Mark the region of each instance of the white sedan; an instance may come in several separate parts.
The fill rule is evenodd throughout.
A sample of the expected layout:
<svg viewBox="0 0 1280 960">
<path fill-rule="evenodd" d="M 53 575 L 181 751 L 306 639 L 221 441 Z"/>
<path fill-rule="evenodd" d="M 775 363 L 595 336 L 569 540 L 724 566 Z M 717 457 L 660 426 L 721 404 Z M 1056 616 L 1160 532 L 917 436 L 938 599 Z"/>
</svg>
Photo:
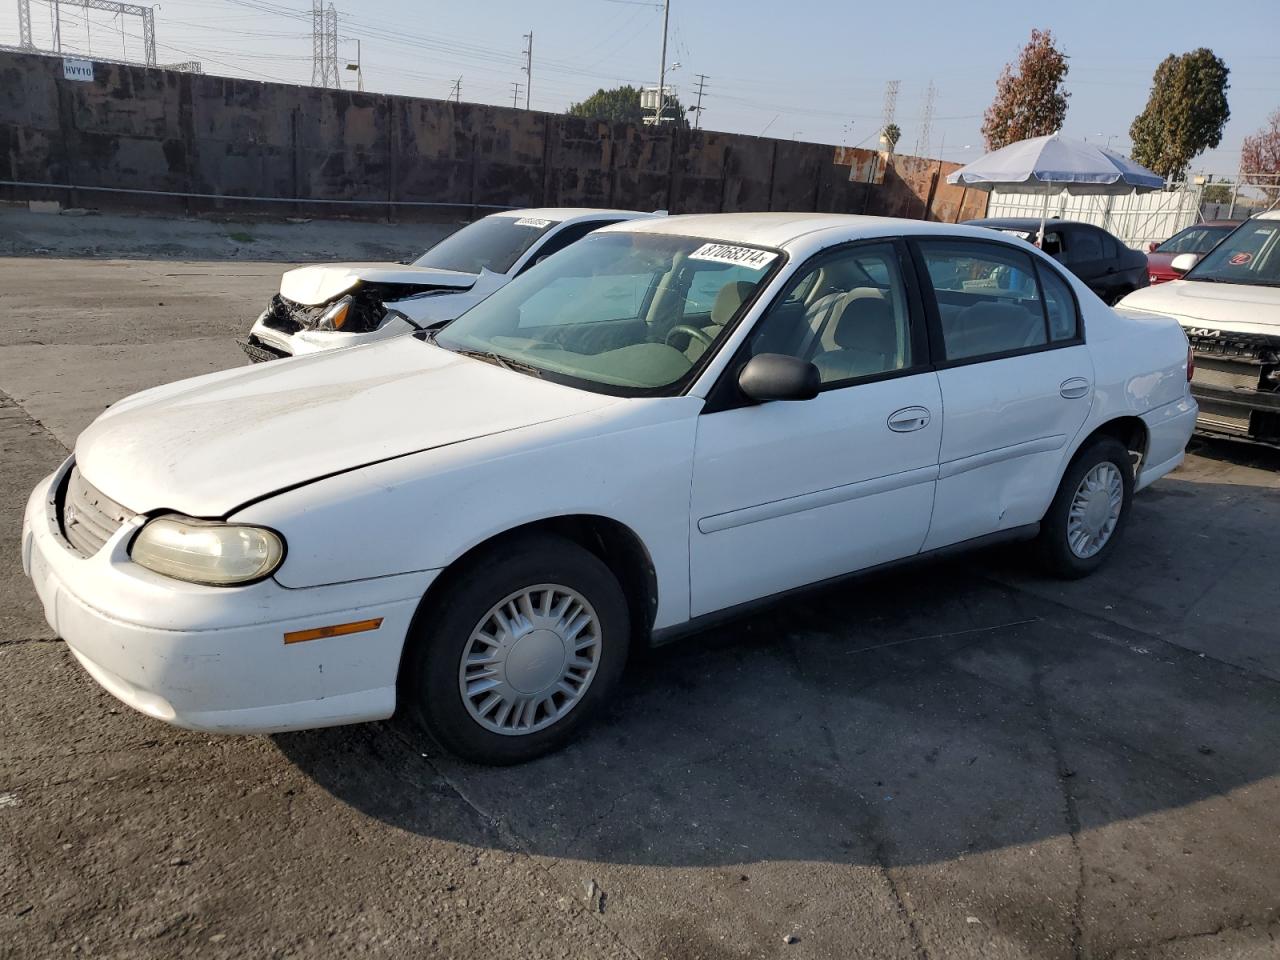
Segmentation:
<svg viewBox="0 0 1280 960">
<path fill-rule="evenodd" d="M 145 391 L 111 407 L 77 439 L 74 456 L 35 488 L 25 512 L 23 559 L 51 623 L 93 678 L 126 703 L 164 721 L 211 732 L 279 731 L 386 718 L 401 708 L 453 753 L 485 763 L 519 762 L 558 746 L 613 696 L 630 646 L 659 643 L 773 596 L 875 567 L 997 541 L 1030 539 L 1047 568 L 1069 578 L 1094 572 L 1115 549 L 1135 493 L 1179 465 L 1198 410 L 1188 390 L 1188 343 L 1174 320 L 1154 315 L 1120 316 L 1038 250 L 978 228 L 862 217 L 775 213 L 672 217 L 606 227 L 527 272 L 440 331 L 205 376 Z"/>
<path fill-rule="evenodd" d="M 299 267 L 283 274 L 280 289 L 239 344 L 252 361 L 258 362 L 359 344 L 406 334 L 452 320 L 535 264 L 603 226 L 660 215 L 630 211 L 583 208 L 539 208 L 494 213 L 454 232 L 411 263 L 341 263 Z"/>
</svg>

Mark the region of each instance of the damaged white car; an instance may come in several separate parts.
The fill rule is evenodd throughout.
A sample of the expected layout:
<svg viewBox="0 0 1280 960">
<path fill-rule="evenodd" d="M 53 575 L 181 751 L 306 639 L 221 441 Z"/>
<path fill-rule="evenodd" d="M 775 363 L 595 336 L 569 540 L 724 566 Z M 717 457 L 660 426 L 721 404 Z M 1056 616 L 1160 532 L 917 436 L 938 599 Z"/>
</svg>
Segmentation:
<svg viewBox="0 0 1280 960">
<path fill-rule="evenodd" d="M 253 325 L 246 340 L 237 341 L 251 360 L 259 362 L 383 339 L 442 324 L 453 319 L 538 262 L 605 225 L 661 214 L 591 208 L 545 208 L 508 211 L 489 215 L 449 235 L 411 263 L 341 263 L 299 267 L 284 273 L 280 289 Z"/>
</svg>

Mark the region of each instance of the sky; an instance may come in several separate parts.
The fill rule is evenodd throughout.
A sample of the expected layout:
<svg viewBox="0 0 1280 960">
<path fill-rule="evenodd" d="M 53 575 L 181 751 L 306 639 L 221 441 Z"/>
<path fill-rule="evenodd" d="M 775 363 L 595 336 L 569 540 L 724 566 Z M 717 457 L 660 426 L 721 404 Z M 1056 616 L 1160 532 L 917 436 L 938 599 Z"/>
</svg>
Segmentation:
<svg viewBox="0 0 1280 960">
<path fill-rule="evenodd" d="M 1242 0 L 1214 8 L 1187 0 L 1140 3 L 1092 0 L 1055 4 L 985 0 L 860 4 L 813 0 L 671 1 L 668 41 L 669 82 L 687 106 L 694 101 L 698 74 L 705 74 L 704 128 L 826 143 L 875 146 L 887 80 L 900 80 L 896 119 L 902 131 L 899 152 L 916 153 L 928 83 L 937 89 L 928 155 L 963 162 L 982 155 L 981 119 L 1004 63 L 1014 60 L 1033 27 L 1049 28 L 1069 58 L 1067 136 L 1103 141 L 1127 153 L 1129 124 L 1145 105 L 1152 75 L 1161 58 L 1207 45 L 1231 69 L 1230 117 L 1221 146 L 1194 160 L 1192 170 L 1230 176 L 1238 170 L 1241 141 L 1280 106 L 1280 0 Z M 532 103 L 535 110 L 560 111 L 603 86 L 657 84 L 662 42 L 662 3 L 641 0 L 337 0 L 340 59 L 355 61 L 358 46 L 366 90 L 417 96 L 447 98 L 460 77 L 462 100 L 512 105 L 514 82 L 524 87 L 524 34 L 533 33 Z M 312 80 L 311 16 L 305 0 L 165 0 L 154 7 L 159 61 L 200 60 L 208 72 L 305 84 Z M 61 0 L 63 51 L 141 60 L 141 26 L 136 18 L 117 18 Z M 36 46 L 51 47 L 52 7 L 48 0 L 30 0 Z M 17 0 L 0 0 L 0 44 L 17 44 Z M 356 73 L 343 70 L 343 85 L 355 86 Z"/>
</svg>

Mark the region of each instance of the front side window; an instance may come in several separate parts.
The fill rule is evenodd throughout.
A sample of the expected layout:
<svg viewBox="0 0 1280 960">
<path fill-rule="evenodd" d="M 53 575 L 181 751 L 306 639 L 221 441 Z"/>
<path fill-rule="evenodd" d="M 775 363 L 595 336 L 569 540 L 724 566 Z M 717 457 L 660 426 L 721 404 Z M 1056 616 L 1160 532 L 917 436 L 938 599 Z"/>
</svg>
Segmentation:
<svg viewBox="0 0 1280 960">
<path fill-rule="evenodd" d="M 676 391 L 692 375 L 701 357 L 716 348 L 763 284 L 767 282 L 786 259 L 780 251 L 686 237 L 638 232 L 609 232 L 587 236 L 534 269 L 519 276 L 440 331 L 434 340 L 440 347 L 587 389 L 623 395 Z"/>
<path fill-rule="evenodd" d="M 1101 233 L 1086 229 L 1079 229 L 1071 232 L 1070 241 L 1065 250 L 1065 261 L 1069 263 L 1082 263 L 1087 261 L 1103 259 L 1105 254 Z"/>
<path fill-rule="evenodd" d="M 1210 251 L 1185 276 L 1186 280 L 1263 286 L 1280 286 L 1280 220 L 1257 220 L 1247 221 Z"/>
<path fill-rule="evenodd" d="M 750 354 L 782 353 L 814 362 L 824 384 L 860 379 L 909 368 L 915 364 L 907 296 L 896 248 L 888 243 L 859 244 L 824 256 L 800 269 L 752 332 L 748 347 Z"/>
<path fill-rule="evenodd" d="M 422 254 L 412 265 L 479 275 L 482 269 L 501 274 L 506 273 L 523 254 L 541 237 L 557 225 L 557 221 L 540 218 L 491 215 L 458 230 Z"/>
<path fill-rule="evenodd" d="M 1031 255 L 1006 246 L 977 241 L 921 240 L 918 244 L 935 294 L 947 360 L 960 360 L 1025 350 L 1047 344 L 1046 316 Z"/>
</svg>

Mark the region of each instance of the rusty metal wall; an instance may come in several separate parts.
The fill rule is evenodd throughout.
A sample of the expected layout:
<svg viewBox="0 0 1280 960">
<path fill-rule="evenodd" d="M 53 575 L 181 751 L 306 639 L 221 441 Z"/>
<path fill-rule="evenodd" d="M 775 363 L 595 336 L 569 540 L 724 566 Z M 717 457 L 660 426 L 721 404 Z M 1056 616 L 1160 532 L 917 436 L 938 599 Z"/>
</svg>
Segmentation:
<svg viewBox="0 0 1280 960">
<path fill-rule="evenodd" d="M 207 212 L 407 218 L 441 214 L 441 210 L 404 204 L 449 204 L 444 213 L 458 219 L 492 206 L 594 206 L 696 212 L 777 210 L 846 212 L 953 221 L 984 214 L 986 197 L 944 183 L 957 164 L 834 146 L 722 133 L 612 123 L 493 106 L 286 85 L 97 62 L 92 83 L 64 80 L 59 58 L 0 51 L 0 181 L 0 199 L 60 199 L 64 204 Z M 139 193 L 95 192 L 85 188 L 144 191 Z M 69 189 L 13 183 L 68 185 Z M 287 198 L 286 204 L 253 198 Z"/>
</svg>

